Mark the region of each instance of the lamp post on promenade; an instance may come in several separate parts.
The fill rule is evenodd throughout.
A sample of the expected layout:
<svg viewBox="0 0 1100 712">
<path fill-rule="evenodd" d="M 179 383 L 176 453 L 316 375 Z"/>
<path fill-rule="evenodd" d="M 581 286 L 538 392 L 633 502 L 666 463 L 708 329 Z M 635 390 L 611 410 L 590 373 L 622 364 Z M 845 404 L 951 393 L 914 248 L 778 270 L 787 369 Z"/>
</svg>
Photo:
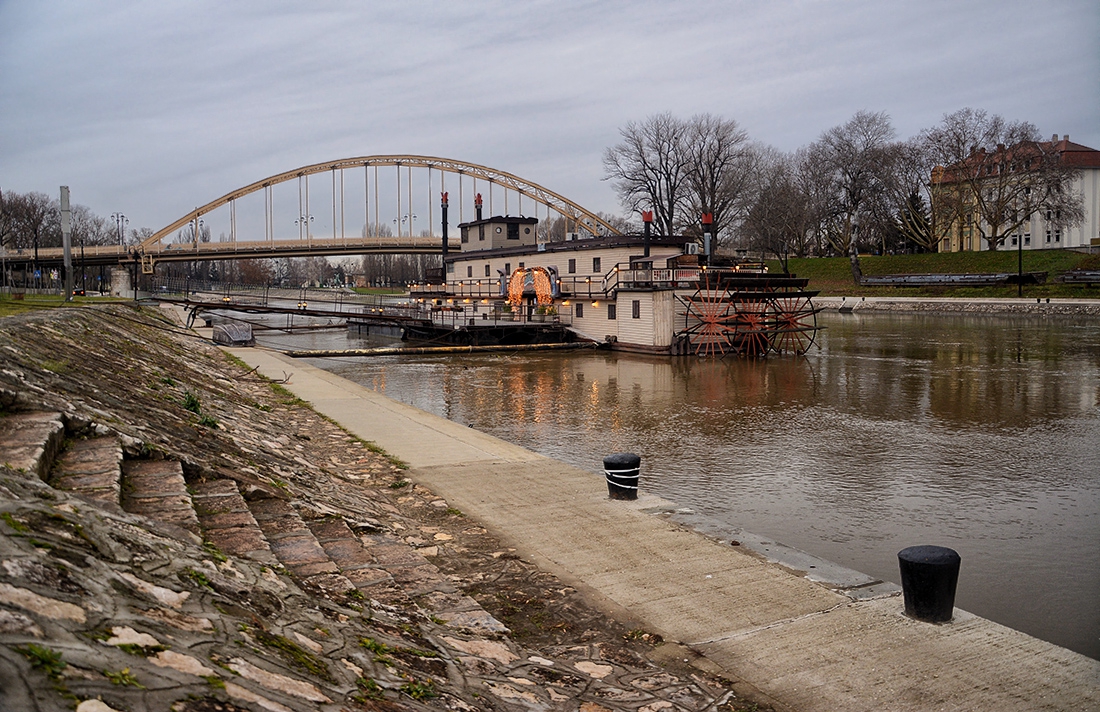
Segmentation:
<svg viewBox="0 0 1100 712">
<path fill-rule="evenodd" d="M 124 235 L 126 226 L 129 222 L 128 218 L 120 212 L 118 212 L 111 215 L 111 218 L 115 220 L 118 239 L 118 243 L 120 247 L 124 244 Z"/>
</svg>

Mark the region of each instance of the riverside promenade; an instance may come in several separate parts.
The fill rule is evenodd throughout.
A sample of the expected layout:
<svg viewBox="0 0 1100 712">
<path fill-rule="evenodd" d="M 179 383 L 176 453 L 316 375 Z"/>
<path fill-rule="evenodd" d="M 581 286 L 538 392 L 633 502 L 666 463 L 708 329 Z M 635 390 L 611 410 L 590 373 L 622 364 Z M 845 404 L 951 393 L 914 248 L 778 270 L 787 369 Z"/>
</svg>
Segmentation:
<svg viewBox="0 0 1100 712">
<path fill-rule="evenodd" d="M 390 399 L 330 373 L 272 351 L 255 348 L 234 348 L 226 350 L 274 380 L 289 378 L 285 387 L 357 436 L 374 442 L 411 465 L 407 477 L 428 487 L 515 547 L 519 553 L 588 594 L 592 603 L 685 647 L 664 646 L 703 668 L 719 671 L 758 690 L 776 709 L 803 712 L 970 710 L 975 711 L 1100 710 L 1100 662 L 957 609 L 953 621 L 939 626 L 906 618 L 900 594 L 888 587 L 840 589 L 812 581 L 803 570 L 773 563 L 740 547 L 704 535 L 654 512 L 670 509 L 669 503 L 643 493 L 637 502 L 609 501 L 603 478 Z"/>
</svg>

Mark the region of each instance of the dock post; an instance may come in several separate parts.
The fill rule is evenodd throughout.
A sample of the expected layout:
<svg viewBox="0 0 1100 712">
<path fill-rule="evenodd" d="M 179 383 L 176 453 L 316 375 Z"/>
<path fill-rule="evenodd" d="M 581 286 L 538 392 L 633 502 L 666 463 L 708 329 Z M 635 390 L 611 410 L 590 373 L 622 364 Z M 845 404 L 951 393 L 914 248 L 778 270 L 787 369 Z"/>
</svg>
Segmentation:
<svg viewBox="0 0 1100 712">
<path fill-rule="evenodd" d="M 954 601 L 961 559 L 958 553 L 945 547 L 923 545 L 906 548 L 898 553 L 903 593 L 905 614 L 913 618 L 929 622 L 949 622 L 953 615 Z"/>
</svg>

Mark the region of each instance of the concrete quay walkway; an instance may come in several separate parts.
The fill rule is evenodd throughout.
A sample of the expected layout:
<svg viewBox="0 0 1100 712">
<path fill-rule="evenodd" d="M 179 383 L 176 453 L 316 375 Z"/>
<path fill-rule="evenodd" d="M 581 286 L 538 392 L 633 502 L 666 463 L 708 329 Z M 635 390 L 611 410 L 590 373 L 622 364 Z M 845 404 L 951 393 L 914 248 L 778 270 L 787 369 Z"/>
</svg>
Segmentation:
<svg viewBox="0 0 1100 712">
<path fill-rule="evenodd" d="M 794 572 L 646 511 L 668 504 L 645 494 L 636 502 L 609 501 L 603 478 L 387 398 L 340 377 L 274 352 L 253 347 L 226 349 L 273 380 L 291 376 L 285 387 L 356 435 L 376 443 L 410 464 L 409 478 L 427 486 L 517 548 L 522 555 L 590 594 L 594 603 L 630 616 L 641 627 L 689 647 L 734 678 L 757 688 L 781 711 L 830 712 L 961 710 L 975 711 L 1100 710 L 1100 662 L 957 609 L 952 623 L 935 625 L 906 618 L 899 594 L 853 599 Z"/>
</svg>

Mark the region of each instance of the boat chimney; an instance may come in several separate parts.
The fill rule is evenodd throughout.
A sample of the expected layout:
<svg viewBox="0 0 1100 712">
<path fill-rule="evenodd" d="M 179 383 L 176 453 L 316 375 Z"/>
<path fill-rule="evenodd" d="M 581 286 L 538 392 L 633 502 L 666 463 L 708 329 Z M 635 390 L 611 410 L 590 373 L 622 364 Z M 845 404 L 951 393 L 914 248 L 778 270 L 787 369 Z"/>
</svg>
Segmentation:
<svg viewBox="0 0 1100 712">
<path fill-rule="evenodd" d="M 446 276 L 446 262 L 448 254 L 448 192 L 441 192 L 442 231 L 442 255 L 444 274 Z"/>
<path fill-rule="evenodd" d="M 650 243 L 653 215 L 653 211 L 642 211 L 642 216 L 644 227 L 643 235 L 644 239 L 643 243 L 644 247 L 644 257 L 650 257 Z"/>
<path fill-rule="evenodd" d="M 712 235 L 713 213 L 703 213 L 701 218 L 703 233 L 705 262 L 709 267 L 711 263 L 712 247 Z"/>
<path fill-rule="evenodd" d="M 480 193 L 476 193 L 475 199 L 476 221 L 482 221 L 482 197 Z"/>
</svg>

